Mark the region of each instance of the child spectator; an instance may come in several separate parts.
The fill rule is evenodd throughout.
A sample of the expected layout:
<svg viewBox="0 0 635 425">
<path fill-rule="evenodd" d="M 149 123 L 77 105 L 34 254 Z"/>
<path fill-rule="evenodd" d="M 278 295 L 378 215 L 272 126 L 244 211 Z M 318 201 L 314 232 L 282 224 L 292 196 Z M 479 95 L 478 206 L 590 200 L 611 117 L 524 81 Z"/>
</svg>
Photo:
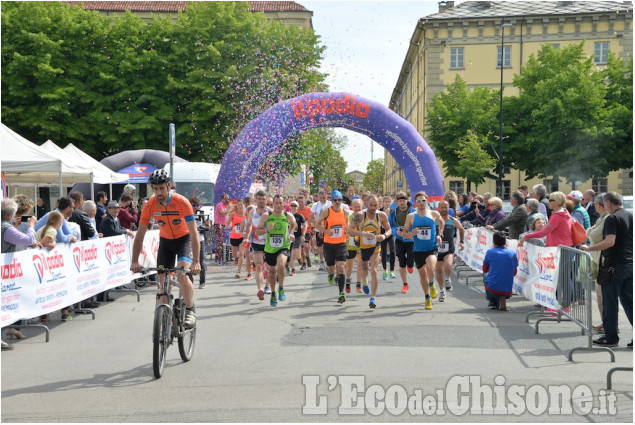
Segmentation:
<svg viewBox="0 0 635 425">
<path fill-rule="evenodd" d="M 498 309 L 502 311 L 506 311 L 506 301 L 512 294 L 513 279 L 516 274 L 518 263 L 517 257 L 515 252 L 509 249 L 505 248 L 506 243 L 506 239 L 503 233 L 499 232 L 495 232 L 493 238 L 494 248 L 489 249 L 486 253 L 483 264 L 483 272 L 488 274 L 485 283 L 486 297 L 489 302 L 489 309 Z"/>
</svg>

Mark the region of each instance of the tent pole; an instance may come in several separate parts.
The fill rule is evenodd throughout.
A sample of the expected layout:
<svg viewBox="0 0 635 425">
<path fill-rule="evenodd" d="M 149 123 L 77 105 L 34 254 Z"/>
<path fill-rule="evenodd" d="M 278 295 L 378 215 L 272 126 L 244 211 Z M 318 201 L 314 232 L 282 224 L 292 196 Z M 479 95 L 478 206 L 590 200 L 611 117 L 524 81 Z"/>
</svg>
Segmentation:
<svg viewBox="0 0 635 425">
<path fill-rule="evenodd" d="M 59 175 L 59 184 L 60 198 L 65 196 L 63 189 L 63 182 L 62 175 L 62 171 L 60 168 Z"/>
<path fill-rule="evenodd" d="M 90 185 L 91 191 L 90 189 L 91 196 L 91 200 L 95 201 L 93 200 L 95 199 L 94 192 L 94 174 L 92 171 L 90 174 Z"/>
</svg>

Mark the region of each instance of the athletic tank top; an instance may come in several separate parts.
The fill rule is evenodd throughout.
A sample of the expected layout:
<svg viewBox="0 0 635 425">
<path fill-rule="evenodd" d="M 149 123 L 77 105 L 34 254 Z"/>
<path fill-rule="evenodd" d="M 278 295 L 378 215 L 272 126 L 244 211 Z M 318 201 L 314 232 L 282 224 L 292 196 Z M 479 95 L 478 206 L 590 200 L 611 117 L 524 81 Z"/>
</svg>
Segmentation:
<svg viewBox="0 0 635 425">
<path fill-rule="evenodd" d="M 436 238 L 436 230 L 435 221 L 431 218 L 429 209 L 428 211 L 427 209 L 426 216 L 422 217 L 416 212 L 414 213 L 413 228 L 418 232 L 413 236 L 414 244 L 413 251 L 418 252 L 424 252 L 438 249 L 438 246 Z"/>
<path fill-rule="evenodd" d="M 289 224 L 286 211 L 283 216 L 277 216 L 272 213 L 269 214 L 265 227 L 268 227 L 273 221 L 274 225 L 271 231 L 266 234 L 265 253 L 274 253 L 282 249 L 289 249 L 290 245 L 289 236 Z"/>
<path fill-rule="evenodd" d="M 243 236 L 240 232 L 240 225 L 243 220 L 247 217 L 243 214 L 242 216 L 237 216 L 236 212 L 233 213 L 231 224 L 231 229 L 230 238 L 233 239 L 239 239 L 243 238 Z"/>
<path fill-rule="evenodd" d="M 380 234 L 381 228 L 377 212 L 376 211 L 374 219 L 370 219 L 367 215 L 367 212 L 363 212 L 363 218 L 362 222 L 358 228 L 363 232 L 367 232 L 375 234 L 370 239 L 364 236 L 360 236 L 360 248 L 363 249 L 373 248 L 377 246 L 377 240 L 376 236 Z"/>
<path fill-rule="evenodd" d="M 254 209 L 254 213 L 252 217 L 252 233 L 251 231 L 252 238 L 251 242 L 258 245 L 265 245 L 266 241 L 266 235 L 257 236 L 255 231 L 259 223 L 262 216 L 265 212 L 271 212 L 267 207 L 263 213 L 258 213 L 256 209 Z"/>
<path fill-rule="evenodd" d="M 406 208 L 403 212 L 398 207 L 390 213 L 393 214 L 394 222 L 398 225 L 397 229 L 392 232 L 395 234 L 396 239 L 400 240 L 404 242 L 413 242 L 413 239 L 409 238 L 404 238 L 398 235 L 397 236 L 397 231 L 403 231 L 405 222 L 408 215 L 416 210 L 410 207 Z"/>
<path fill-rule="evenodd" d="M 332 207 L 328 208 L 329 213 L 327 217 L 324 221 L 324 227 L 326 231 L 324 235 L 324 243 L 335 244 L 345 243 L 347 235 L 346 233 L 348 221 L 343 208 L 338 212 L 334 211 Z M 330 237 L 329 230 L 334 230 L 334 235 Z"/>
<path fill-rule="evenodd" d="M 351 251 L 357 251 L 357 248 L 358 249 L 356 240 L 359 238 L 357 237 L 349 235 L 347 237 L 347 249 Z M 348 216 L 349 226 L 352 221 L 354 214 L 351 214 Z"/>
<path fill-rule="evenodd" d="M 442 243 L 439 247 L 439 253 L 452 252 L 455 250 L 454 243 L 455 229 L 454 225 L 454 221 L 450 216 L 449 219 L 445 222 L 444 226 L 444 230 L 442 235 Z"/>
</svg>

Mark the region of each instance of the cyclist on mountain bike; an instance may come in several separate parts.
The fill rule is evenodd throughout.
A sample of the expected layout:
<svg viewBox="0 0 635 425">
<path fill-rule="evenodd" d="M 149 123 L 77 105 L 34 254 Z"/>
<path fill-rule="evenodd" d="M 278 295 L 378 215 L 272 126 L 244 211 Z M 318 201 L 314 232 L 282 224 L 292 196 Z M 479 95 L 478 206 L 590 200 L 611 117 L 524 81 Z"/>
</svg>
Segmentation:
<svg viewBox="0 0 635 425">
<path fill-rule="evenodd" d="M 157 266 L 165 268 L 173 268 L 177 257 L 177 267 L 184 267 L 194 274 L 200 273 L 199 253 L 200 247 L 194 212 L 188 200 L 183 196 L 169 190 L 171 181 L 169 174 L 164 170 L 160 169 L 153 171 L 148 180 L 152 187 L 154 194 L 143 208 L 133 248 L 131 270 L 135 272 L 140 272 L 143 266 L 137 261 L 142 248 L 142 243 L 151 218 L 155 219 L 160 231 L 160 239 L 157 257 Z M 188 328 L 194 328 L 196 321 L 196 315 L 194 309 L 194 289 L 191 281 L 185 271 L 179 271 L 177 276 L 180 286 L 180 292 L 185 300 L 186 308 L 186 313 L 184 325 Z M 163 287 L 165 275 L 159 274 L 159 294 L 165 294 Z M 168 303 L 164 298 L 163 303 Z"/>
</svg>

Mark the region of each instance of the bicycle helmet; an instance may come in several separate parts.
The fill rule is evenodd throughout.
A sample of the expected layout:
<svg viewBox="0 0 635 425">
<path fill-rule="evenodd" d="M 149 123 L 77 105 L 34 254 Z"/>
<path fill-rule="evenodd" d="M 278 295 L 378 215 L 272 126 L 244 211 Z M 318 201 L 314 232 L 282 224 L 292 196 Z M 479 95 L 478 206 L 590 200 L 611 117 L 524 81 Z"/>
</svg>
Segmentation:
<svg viewBox="0 0 635 425">
<path fill-rule="evenodd" d="M 147 181 L 151 184 L 155 184 L 170 183 L 171 180 L 168 172 L 162 169 L 158 169 L 154 171 L 153 171 L 149 177 Z"/>
</svg>

